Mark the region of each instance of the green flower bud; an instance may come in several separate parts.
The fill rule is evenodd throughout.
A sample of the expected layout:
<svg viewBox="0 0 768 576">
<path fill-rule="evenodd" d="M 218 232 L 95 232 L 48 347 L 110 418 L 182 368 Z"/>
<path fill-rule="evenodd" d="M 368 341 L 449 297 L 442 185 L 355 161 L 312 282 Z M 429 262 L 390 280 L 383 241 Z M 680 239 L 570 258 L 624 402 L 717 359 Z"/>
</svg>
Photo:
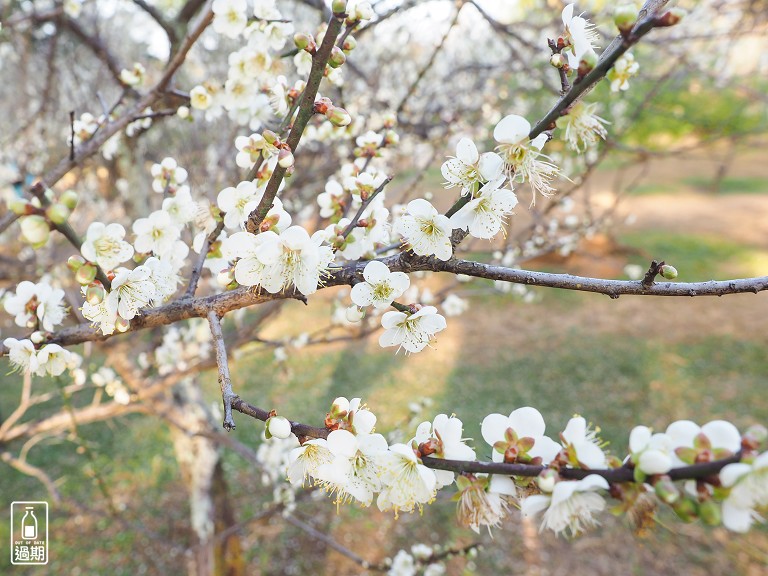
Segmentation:
<svg viewBox="0 0 768 576">
<path fill-rule="evenodd" d="M 56 225 L 61 225 L 66 222 L 70 214 L 70 210 L 63 204 L 55 203 L 48 206 L 45 211 L 46 215 L 51 222 Z"/>
<path fill-rule="evenodd" d="M 672 266 L 665 264 L 659 269 L 659 274 L 665 278 L 671 280 L 677 278 L 679 272 Z"/>
<path fill-rule="evenodd" d="M 21 199 L 14 199 L 10 201 L 9 206 L 10 211 L 19 216 L 25 215 L 29 214 L 31 209 L 33 208 L 31 204 L 25 200 Z"/>
<path fill-rule="evenodd" d="M 328 65 L 333 68 L 338 68 L 344 64 L 346 60 L 346 57 L 343 51 L 338 47 L 334 46 L 331 53 L 330 57 L 328 61 Z"/>
<path fill-rule="evenodd" d="M 547 468 L 540 473 L 536 478 L 536 482 L 541 491 L 547 493 L 551 493 L 554 489 L 556 483 L 559 479 L 558 473 L 554 470 L 550 468 Z"/>
<path fill-rule="evenodd" d="M 696 502 L 689 497 L 685 497 L 676 501 L 672 506 L 673 510 L 682 521 L 687 522 L 693 521 L 697 516 L 697 511 L 698 507 Z"/>
<path fill-rule="evenodd" d="M 339 107 L 335 107 L 327 113 L 326 116 L 334 126 L 341 127 L 346 126 L 350 124 L 352 120 L 350 114 L 344 109 Z"/>
<path fill-rule="evenodd" d="M 35 248 L 42 247 L 47 242 L 50 235 L 50 228 L 49 224 L 43 216 L 39 215 L 32 215 L 24 217 L 20 222 L 20 225 L 23 239 Z"/>
<path fill-rule="evenodd" d="M 332 10 L 333 14 L 338 15 L 342 15 L 346 14 L 347 6 L 347 0 L 333 0 L 332 5 Z"/>
<path fill-rule="evenodd" d="M 275 144 L 278 140 L 278 136 L 272 131 L 267 129 L 262 132 L 262 137 L 270 144 Z"/>
<path fill-rule="evenodd" d="M 342 50 L 347 54 L 348 54 L 357 47 L 357 42 L 354 37 L 350 35 L 344 41 L 342 45 Z"/>
<path fill-rule="evenodd" d="M 78 203 L 79 197 L 77 193 L 73 190 L 68 190 L 63 193 L 59 199 L 59 202 L 65 206 L 71 211 L 75 209 Z"/>
<path fill-rule="evenodd" d="M 622 35 L 627 34 L 633 27 L 637 19 L 637 15 L 634 5 L 622 5 L 617 7 L 614 12 L 614 22 Z"/>
<path fill-rule="evenodd" d="M 100 304 L 103 300 L 106 294 L 106 292 L 103 286 L 100 282 L 94 282 L 88 285 L 86 292 L 86 300 L 89 304 L 94 305 Z"/>
<path fill-rule="evenodd" d="M 82 285 L 86 285 L 91 284 L 94 280 L 96 276 L 97 270 L 96 266 L 90 263 L 86 263 L 88 264 L 84 264 L 76 271 L 75 278 L 78 283 Z"/>
<path fill-rule="evenodd" d="M 122 333 L 127 332 L 130 328 L 130 320 L 125 319 L 117 315 L 115 322 L 115 328 L 117 332 Z"/>
<path fill-rule="evenodd" d="M 556 53 L 551 56 L 550 60 L 550 64 L 554 67 L 559 69 L 564 67 L 567 63 L 567 59 L 560 53 Z"/>
<path fill-rule="evenodd" d="M 669 476 L 662 476 L 654 485 L 654 487 L 656 494 L 659 499 L 667 504 L 671 505 L 678 501 L 680 494 L 677 487 Z"/>
<path fill-rule="evenodd" d="M 721 523 L 722 517 L 720 505 L 712 499 L 708 499 L 699 504 L 699 516 L 705 524 L 712 526 L 716 526 Z"/>
<path fill-rule="evenodd" d="M 77 255 L 73 255 L 68 258 L 67 263 L 68 268 L 73 272 L 77 272 L 81 266 L 86 262 L 81 256 Z"/>
</svg>

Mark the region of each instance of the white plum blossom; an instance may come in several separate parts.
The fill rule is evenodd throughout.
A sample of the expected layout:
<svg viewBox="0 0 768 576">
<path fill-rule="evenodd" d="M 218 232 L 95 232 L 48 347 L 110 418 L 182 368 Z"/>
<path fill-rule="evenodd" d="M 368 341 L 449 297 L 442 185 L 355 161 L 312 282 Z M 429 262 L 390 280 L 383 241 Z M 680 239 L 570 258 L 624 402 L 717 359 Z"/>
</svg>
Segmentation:
<svg viewBox="0 0 768 576">
<path fill-rule="evenodd" d="M 608 483 L 603 477 L 593 474 L 577 481 L 561 481 L 556 484 L 551 495 L 535 495 L 527 497 L 521 504 L 521 511 L 524 516 L 535 516 L 544 511 L 541 530 L 547 528 L 558 534 L 567 530 L 573 535 L 581 533 L 584 529 L 592 527 L 598 523 L 593 514 L 604 511 L 606 505 L 604 499 L 597 491 L 609 489 Z"/>
<path fill-rule="evenodd" d="M 14 367 L 14 369 L 22 373 L 32 372 L 35 373 L 39 370 L 39 360 L 34 345 L 31 340 L 27 339 L 20 340 L 13 338 L 6 338 L 3 342 L 4 346 L 8 349 L 8 355 L 10 362 Z"/>
<path fill-rule="evenodd" d="M 119 316 L 125 320 L 129 320 L 135 317 L 141 309 L 150 305 L 156 295 L 156 289 L 151 277 L 151 269 L 143 264 L 132 270 L 124 269 L 118 269 L 117 274 L 111 283 L 112 289 L 105 298 L 110 304 L 110 309 L 116 309 Z"/>
<path fill-rule="evenodd" d="M 81 248 L 81 253 L 84 258 L 99 265 L 104 271 L 110 271 L 133 257 L 134 247 L 124 239 L 126 232 L 124 227 L 116 222 L 106 225 L 100 222 L 94 222 L 89 225 L 86 236 Z"/>
<path fill-rule="evenodd" d="M 86 300 L 83 304 L 81 309 L 84 317 L 91 321 L 92 325 L 98 326 L 103 335 L 109 335 L 114 333 L 116 327 L 115 325 L 118 313 L 117 308 L 117 302 L 114 298 L 110 299 L 108 293 L 100 302 L 92 304 Z"/>
<path fill-rule="evenodd" d="M 213 28 L 216 32 L 224 35 L 230 38 L 237 38 L 243 31 L 247 24 L 247 4 L 246 0 L 213 0 L 212 8 L 214 15 L 213 24 Z"/>
<path fill-rule="evenodd" d="M 407 207 L 407 215 L 402 216 L 395 225 L 395 231 L 405 237 L 416 255 L 434 256 L 439 259 L 445 261 L 449 260 L 452 255 L 452 247 L 450 239 L 452 228 L 449 218 L 440 214 L 427 200 L 417 199 L 410 202 Z"/>
<path fill-rule="evenodd" d="M 565 31 L 564 38 L 569 43 L 569 49 L 566 54 L 569 60 L 569 64 L 572 69 L 577 69 L 580 61 L 585 54 L 593 52 L 600 37 L 594 25 L 587 20 L 580 16 L 573 16 L 575 4 L 569 4 L 562 10 L 562 19 Z"/>
<path fill-rule="evenodd" d="M 553 461 L 562 448 L 555 441 L 545 435 L 546 425 L 542 416 L 539 411 L 531 407 L 522 407 L 515 410 L 508 416 L 496 413 L 486 416 L 481 425 L 481 432 L 484 440 L 494 449 L 492 453 L 492 460 L 496 462 L 503 462 L 506 456 L 508 461 L 514 461 L 525 462 L 538 461 L 546 465 Z"/>
<path fill-rule="evenodd" d="M 392 444 L 382 459 L 382 488 L 377 500 L 377 506 L 381 511 L 394 510 L 396 515 L 399 511 L 412 512 L 417 506 L 420 510 L 424 504 L 432 501 L 436 492 L 436 478 L 434 472 L 420 463 L 413 451 L 410 447 L 403 444 Z"/>
<path fill-rule="evenodd" d="M 528 140 L 532 125 L 524 118 L 517 115 L 508 115 L 497 124 L 494 130 L 494 139 L 500 144 L 496 147 L 504 161 L 504 168 L 511 181 L 528 181 L 533 191 L 532 205 L 535 204 L 536 193 L 546 196 L 550 196 L 555 192 L 550 181 L 560 174 L 560 169 L 553 163 L 549 157 L 540 152 L 547 140 L 546 134 L 541 134 L 533 140 Z"/>
<path fill-rule="evenodd" d="M 204 85 L 196 85 L 190 91 L 190 105 L 195 109 L 202 110 L 206 110 L 210 108 L 212 104 L 213 98 L 211 94 Z"/>
<path fill-rule="evenodd" d="M 376 308 L 385 309 L 389 307 L 393 301 L 402 295 L 410 287 L 410 280 L 404 272 L 390 272 L 389 268 L 382 262 L 374 260 L 368 263 L 363 272 L 364 281 L 357 284 L 351 289 L 351 299 L 358 307 L 364 307 L 372 305 Z"/>
<path fill-rule="evenodd" d="M 740 462 L 726 465 L 720 472 L 719 476 L 723 486 L 731 490 L 723 503 L 722 512 L 723 525 L 728 529 L 737 532 L 743 533 L 747 532 L 755 520 L 762 522 L 766 521 L 754 510 L 758 508 L 765 508 L 768 504 L 768 452 L 763 452 L 750 463 Z"/>
<path fill-rule="evenodd" d="M 137 236 L 134 242 L 135 252 L 142 253 L 153 253 L 157 255 L 163 255 L 173 248 L 180 235 L 180 230 L 172 220 L 170 214 L 163 210 L 153 211 L 147 218 L 136 219 L 132 227 L 133 231 Z"/>
<path fill-rule="evenodd" d="M 146 73 L 145 67 L 140 63 L 136 62 L 131 69 L 122 69 L 119 76 L 121 81 L 125 84 L 134 87 L 140 86 L 144 81 Z"/>
<path fill-rule="evenodd" d="M 299 447 L 295 448 L 290 452 L 289 459 L 290 463 L 288 467 L 287 474 L 289 482 L 295 486 L 303 486 L 309 477 L 314 477 L 321 465 L 332 463 L 334 456 L 327 446 L 327 441 L 324 439 L 313 439 L 305 442 Z"/>
<path fill-rule="evenodd" d="M 417 428 L 414 440 L 423 456 L 427 455 L 450 460 L 476 460 L 475 450 L 465 444 L 466 439 L 462 439 L 463 429 L 463 424 L 461 420 L 455 417 L 444 414 L 438 414 L 431 423 L 427 421 L 420 424 Z M 454 479 L 454 473 L 446 470 L 434 470 L 436 478 L 436 487 L 439 489 L 452 483 Z"/>
<path fill-rule="evenodd" d="M 491 527 L 498 527 L 506 516 L 509 508 L 507 497 L 516 497 L 517 490 L 513 480 L 508 477 L 495 475 L 491 476 L 481 475 L 459 475 L 456 481 L 458 489 L 457 517 L 460 524 L 469 527 L 478 534 L 480 526 L 486 526 L 490 532 Z"/>
<path fill-rule="evenodd" d="M 403 347 L 407 352 L 415 353 L 419 352 L 429 345 L 436 333 L 445 329 L 446 325 L 445 317 L 437 313 L 437 309 L 432 306 L 425 306 L 413 314 L 408 314 L 398 311 L 389 311 L 382 316 L 381 323 L 385 331 L 379 338 L 379 344 L 383 347 L 398 346 L 398 350 Z"/>
<path fill-rule="evenodd" d="M 162 210 L 166 212 L 170 215 L 172 221 L 177 227 L 182 228 L 188 223 L 194 220 L 198 211 L 198 206 L 196 202 L 192 200 L 191 194 L 188 186 L 181 186 L 174 195 L 164 199 L 162 205 Z"/>
<path fill-rule="evenodd" d="M 649 475 L 660 474 L 665 474 L 672 468 L 672 438 L 664 433 L 658 433 L 652 434 L 651 430 L 645 426 L 637 426 L 630 432 L 629 445 L 632 460 L 642 472 Z"/>
<path fill-rule="evenodd" d="M 392 560 L 390 568 L 387 573 L 387 576 L 416 576 L 417 572 L 417 565 L 414 557 L 405 550 L 400 549 Z"/>
<path fill-rule="evenodd" d="M 597 431 L 592 430 L 588 427 L 585 419 L 579 415 L 570 419 L 565 429 L 560 435 L 564 447 L 572 464 L 583 468 L 594 469 L 606 467 L 606 456 L 600 445 L 600 441 L 597 436 Z"/>
<path fill-rule="evenodd" d="M 53 331 L 56 325 L 61 324 L 67 313 L 67 309 L 63 302 L 65 294 L 63 290 L 57 288 L 55 289 L 48 284 L 43 282 L 35 284 L 29 281 L 22 281 L 18 285 L 14 294 L 7 297 L 4 302 L 5 311 L 13 316 L 17 326 L 33 328 L 39 325 L 42 329 L 49 332 Z"/>
<path fill-rule="evenodd" d="M 71 352 L 63 348 L 57 344 L 47 344 L 42 347 L 38 353 L 39 370 L 38 375 L 43 369 L 53 376 L 59 376 L 66 370 L 70 361 Z"/>
<path fill-rule="evenodd" d="M 254 182 L 250 181 L 242 181 L 235 187 L 227 187 L 218 194 L 217 199 L 217 204 L 224 213 L 224 223 L 226 227 L 231 229 L 242 228 L 245 222 L 252 211 L 257 208 L 263 195 L 263 191 L 259 190 Z"/>
<path fill-rule="evenodd" d="M 236 164 L 242 168 L 249 169 L 253 167 L 261 155 L 262 160 L 271 158 L 273 156 L 277 155 L 279 151 L 275 145 L 267 141 L 262 134 L 254 133 L 248 137 L 242 136 L 238 136 L 235 140 L 235 145 L 238 150 L 236 158 Z"/>
<path fill-rule="evenodd" d="M 576 152 L 582 152 L 594 146 L 601 139 L 606 139 L 607 131 L 603 125 L 608 122 L 594 113 L 598 105 L 597 103 L 587 104 L 578 101 L 569 111 L 567 115 L 560 118 L 557 122 L 558 127 L 564 128 L 564 138 L 570 149 Z"/>
<path fill-rule="evenodd" d="M 316 292 L 322 276 L 333 258 L 331 247 L 321 245 L 323 235 L 321 231 L 310 237 L 303 227 L 293 226 L 288 228 L 279 235 L 269 230 L 249 239 L 240 232 L 229 237 L 228 245 L 239 246 L 235 249 L 241 258 L 235 266 L 235 277 L 238 283 L 247 286 L 259 285 L 272 294 L 278 293 L 292 284 L 303 294 L 308 295 Z"/>
<path fill-rule="evenodd" d="M 692 421 L 683 420 L 674 422 L 668 426 L 666 433 L 671 439 L 673 467 L 688 465 L 698 462 L 699 453 L 705 453 L 709 459 L 721 459 L 737 453 L 741 448 L 741 436 L 738 430 L 732 423 L 721 420 L 712 421 L 700 427 Z"/>
<path fill-rule="evenodd" d="M 344 197 L 344 190 L 337 180 L 330 180 L 326 183 L 324 191 L 317 196 L 317 202 L 320 208 L 320 218 L 330 218 L 341 214 L 343 210 L 342 202 Z"/>
<path fill-rule="evenodd" d="M 620 91 L 625 91 L 629 89 L 629 79 L 637 74 L 639 70 L 639 63 L 636 62 L 631 52 L 625 52 L 615 63 L 613 67 L 608 72 L 606 76 L 611 83 L 611 91 L 616 92 Z"/>
<path fill-rule="evenodd" d="M 510 214 L 519 201 L 512 190 L 500 187 L 507 178 L 502 175 L 486 183 L 479 191 L 477 195 L 450 217 L 450 222 L 453 227 L 469 231 L 471 236 L 482 239 L 492 239 L 504 226 L 506 216 Z"/>
<path fill-rule="evenodd" d="M 155 192 L 160 193 L 167 192 L 173 194 L 178 186 L 187 180 L 188 174 L 186 170 L 178 165 L 177 161 L 171 157 L 166 157 L 158 164 L 154 164 L 151 168 L 151 174 L 153 177 L 152 187 Z"/>
<path fill-rule="evenodd" d="M 464 299 L 453 293 L 450 293 L 443 301 L 441 305 L 443 312 L 446 317 L 453 317 L 458 316 L 466 312 L 469 307 L 469 303 L 468 300 Z"/>
<path fill-rule="evenodd" d="M 355 435 L 346 430 L 340 429 L 331 432 L 327 439 L 327 447 L 335 456 L 331 462 L 318 467 L 315 477 L 331 493 L 336 493 L 336 504 L 345 502 L 352 497 L 366 507 L 371 504 L 374 493 L 379 492 L 382 486 L 381 482 L 383 455 L 387 453 L 388 444 L 381 434 L 369 434 Z"/>
<path fill-rule="evenodd" d="M 479 154 L 476 146 L 470 138 L 463 138 L 457 143 L 456 156 L 443 163 L 441 167 L 441 172 L 446 181 L 446 189 L 458 185 L 462 186 L 461 194 L 464 195 L 476 192 L 482 183 L 494 180 L 502 174 L 504 163 L 501 157 L 493 152 Z"/>
<path fill-rule="evenodd" d="M 176 269 L 167 259 L 159 259 L 153 256 L 147 259 L 143 264 L 149 271 L 149 278 L 154 287 L 154 294 L 151 301 L 153 305 L 159 305 L 168 300 L 176 291 L 181 280 Z M 185 244 L 181 243 L 186 249 L 188 254 L 188 248 Z"/>
</svg>

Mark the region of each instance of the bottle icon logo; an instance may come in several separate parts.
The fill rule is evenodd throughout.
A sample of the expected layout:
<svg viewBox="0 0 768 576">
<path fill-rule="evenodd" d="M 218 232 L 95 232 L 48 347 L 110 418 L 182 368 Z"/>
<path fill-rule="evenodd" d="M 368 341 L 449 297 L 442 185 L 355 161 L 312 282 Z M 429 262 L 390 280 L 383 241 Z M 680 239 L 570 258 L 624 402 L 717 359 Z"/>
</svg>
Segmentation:
<svg viewBox="0 0 768 576">
<path fill-rule="evenodd" d="M 25 513 L 22 519 L 21 526 L 22 524 L 22 538 L 26 540 L 35 540 L 37 537 L 38 526 L 37 519 L 34 514 L 34 507 L 25 507 Z"/>
<path fill-rule="evenodd" d="M 10 546 L 11 565 L 43 565 L 48 563 L 48 503 L 44 501 L 15 501 L 11 503 Z"/>
</svg>

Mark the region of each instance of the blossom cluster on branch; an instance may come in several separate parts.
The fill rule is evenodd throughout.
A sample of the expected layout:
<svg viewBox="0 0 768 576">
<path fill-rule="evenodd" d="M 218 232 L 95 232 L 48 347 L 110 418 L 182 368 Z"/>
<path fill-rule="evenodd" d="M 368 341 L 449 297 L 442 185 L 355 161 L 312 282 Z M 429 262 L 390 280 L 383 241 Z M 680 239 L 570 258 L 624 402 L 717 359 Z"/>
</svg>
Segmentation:
<svg viewBox="0 0 768 576">
<path fill-rule="evenodd" d="M 339 88 L 357 43 L 351 35 L 375 17 L 369 3 L 333 1 L 330 20 L 313 33 L 295 32 L 272 1 L 214 0 L 206 17 L 218 35 L 242 44 L 227 58 L 227 78 L 194 84 L 173 113 L 179 120 L 212 122 L 224 114 L 246 130 L 229 143 L 230 163 L 247 172 L 216 193 L 214 202 L 193 194 L 194 166 L 183 167 L 170 155 L 148 169 L 160 208 L 129 224 L 93 221 L 81 239 L 68 222 L 78 203 L 74 191 L 56 192 L 38 182 L 30 198 L 13 201 L 23 240 L 37 250 L 47 245 L 54 230 L 64 235 L 78 251 L 67 264 L 79 289 L 81 314 L 104 338 L 131 330 L 154 312 L 157 326 L 192 317 L 208 318 L 216 350 L 227 428 L 233 429 L 232 409 L 248 412 L 233 390 L 220 317 L 239 306 L 194 298 L 203 268 L 211 270 L 210 290 L 219 294 L 259 295 L 261 302 L 288 296 L 305 300 L 327 285 L 346 283 L 351 289 L 341 309 L 344 323 L 361 323 L 367 315 L 380 319 L 379 345 L 415 354 L 427 349 L 447 326 L 446 318 L 466 310 L 466 302 L 449 294 L 440 305 L 415 290 L 408 273 L 431 269 L 504 281 L 513 270 L 457 259 L 455 254 L 466 237 L 497 242 L 506 232 L 522 187 L 533 206 L 539 197 L 550 197 L 567 170 L 544 148 L 557 135 L 576 156 L 588 153 L 608 136 L 608 121 L 597 115 L 597 105 L 580 100 L 595 83 L 607 77 L 614 92 L 624 92 L 640 67 L 628 50 L 652 29 L 679 22 L 680 12 L 664 9 L 664 2 L 648 2 L 654 11 L 630 16 L 617 10 L 618 43 L 599 56 L 595 28 L 570 5 L 561 13 L 563 25 L 548 47 L 564 90 L 551 111 L 535 125 L 519 114 L 502 114 L 477 142 L 496 142 L 484 151 L 466 134 L 440 169 L 447 189 L 457 189 L 452 207 L 443 213 L 426 196 L 388 206 L 386 188 L 392 179 L 385 155 L 400 144 L 397 114 L 370 119 L 342 108 L 319 92 L 322 81 Z M 554 438 L 547 435 L 543 416 L 531 406 L 488 416 L 482 422 L 483 447 L 468 445 L 460 418 L 443 414 L 421 424 L 408 442 L 391 442 L 375 431 L 376 417 L 359 399 L 336 398 L 323 427 L 312 434 L 274 413 L 266 413 L 267 435 L 291 446 L 285 471 L 292 486 L 311 483 L 332 494 L 337 504 L 354 501 L 386 511 L 411 512 L 435 500 L 437 491 L 455 485 L 459 522 L 476 530 L 498 526 L 514 506 L 556 533 L 577 534 L 597 523 L 608 494 L 618 502 L 614 510 L 626 513 L 651 503 L 669 505 L 682 520 L 698 519 L 739 532 L 746 532 L 768 502 L 768 458 L 765 429 L 757 427 L 742 435 L 731 423 L 717 420 L 701 426 L 686 420 L 673 423 L 661 434 L 641 426 L 631 430 L 629 452 L 623 459 L 607 453 L 596 429 L 577 416 Z M 26 338 L 5 338 L 3 352 L 18 371 L 39 376 L 79 372 L 80 356 L 59 344 L 64 337 L 56 331 L 67 317 L 63 290 L 48 282 L 26 282 L 7 295 L 3 305 L 18 326 L 32 330 Z M 310 202 L 302 202 L 288 193 L 305 145 L 321 142 L 347 141 L 351 154 Z M 124 118 L 113 110 L 97 117 L 87 112 L 72 122 L 69 138 L 73 159 L 118 121 L 136 130 L 147 129 L 152 116 Z M 160 371 L 171 371 L 184 335 L 170 331 L 156 351 Z M 118 75 L 123 86 L 140 91 L 149 72 L 138 62 Z M 649 271 L 649 277 L 628 287 L 636 293 L 651 293 L 657 273 L 671 279 L 673 267 L 664 264 Z M 121 405 L 132 399 L 108 372 L 98 378 Z M 765 278 L 758 285 L 715 287 L 709 294 L 766 289 Z M 562 287 L 584 290 L 581 280 L 565 279 Z M 76 333 L 68 344 L 95 339 Z M 266 449 L 269 459 L 282 458 L 279 450 Z M 476 460 L 479 452 L 490 453 L 490 462 Z"/>
</svg>

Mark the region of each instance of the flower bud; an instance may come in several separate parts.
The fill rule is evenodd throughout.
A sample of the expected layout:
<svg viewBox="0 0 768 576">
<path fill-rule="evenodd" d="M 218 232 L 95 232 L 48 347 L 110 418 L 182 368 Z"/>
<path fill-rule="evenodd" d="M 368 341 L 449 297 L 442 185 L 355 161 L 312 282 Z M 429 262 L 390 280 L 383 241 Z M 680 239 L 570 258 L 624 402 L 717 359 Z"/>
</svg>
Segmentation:
<svg viewBox="0 0 768 576">
<path fill-rule="evenodd" d="M 330 415 L 335 418 L 342 418 L 346 417 L 348 413 L 350 408 L 350 404 L 348 399 L 344 397 L 337 397 L 333 402 L 330 411 Z"/>
<path fill-rule="evenodd" d="M 286 168 L 291 167 L 294 163 L 294 156 L 289 149 L 284 148 L 279 150 L 278 157 L 278 163 L 281 167 Z"/>
<path fill-rule="evenodd" d="M 346 318 L 348 322 L 355 323 L 360 322 L 364 318 L 365 314 L 364 310 L 361 308 L 353 305 L 346 309 Z"/>
<path fill-rule="evenodd" d="M 564 67 L 567 63 L 567 59 L 560 53 L 556 53 L 551 56 L 550 60 L 550 64 L 554 67 L 559 69 Z"/>
<path fill-rule="evenodd" d="M 67 190 L 59 197 L 59 202 L 65 206 L 71 211 L 75 209 L 78 203 L 79 195 L 73 190 Z"/>
<path fill-rule="evenodd" d="M 262 136 L 266 142 L 267 142 L 274 145 L 278 140 L 278 136 L 273 131 L 266 129 L 262 132 Z"/>
<path fill-rule="evenodd" d="M 636 21 L 637 15 L 635 7 L 632 5 L 626 4 L 616 7 L 614 14 L 614 22 L 622 35 L 625 35 L 629 33 L 633 27 Z"/>
<path fill-rule="evenodd" d="M 67 263 L 68 268 L 72 271 L 75 272 L 86 262 L 81 256 L 77 255 L 73 255 L 68 258 Z"/>
<path fill-rule="evenodd" d="M 9 202 L 9 207 L 10 211 L 17 215 L 21 216 L 25 215 L 30 214 L 33 208 L 31 204 L 25 200 L 15 198 Z"/>
<path fill-rule="evenodd" d="M 89 304 L 93 305 L 97 305 L 101 303 L 106 295 L 106 292 L 101 282 L 96 281 L 88 285 L 86 292 L 86 300 Z"/>
<path fill-rule="evenodd" d="M 674 7 L 655 19 L 655 25 L 658 27 L 669 27 L 678 24 L 686 14 L 685 10 L 677 7 Z"/>
<path fill-rule="evenodd" d="M 350 124 L 352 120 L 350 115 L 345 109 L 338 107 L 334 107 L 326 116 L 333 125 L 339 127 L 344 127 Z"/>
<path fill-rule="evenodd" d="M 332 68 L 338 68 L 344 64 L 346 60 L 346 56 L 342 50 L 338 47 L 334 46 L 328 61 L 328 65 Z"/>
<path fill-rule="evenodd" d="M 755 450 L 768 439 L 768 430 L 763 424 L 754 424 L 747 429 L 743 436 L 742 444 L 748 444 L 750 448 L 755 449 Z"/>
<path fill-rule="evenodd" d="M 234 271 L 230 268 L 222 270 L 217 274 L 217 282 L 220 286 L 225 287 L 234 281 Z"/>
<path fill-rule="evenodd" d="M 274 437 L 281 439 L 287 439 L 291 434 L 291 426 L 290 422 L 287 418 L 280 416 L 271 416 L 266 423 L 266 434 L 267 438 Z"/>
<path fill-rule="evenodd" d="M 551 493 L 554 489 L 556 483 L 559 479 L 558 473 L 554 469 L 548 468 L 540 473 L 536 478 L 537 484 L 542 492 Z"/>
<path fill-rule="evenodd" d="M 716 526 L 721 523 L 722 517 L 720 505 L 712 499 L 707 499 L 699 504 L 699 516 L 705 524 L 712 526 Z"/>
<path fill-rule="evenodd" d="M 383 138 L 382 145 L 391 147 L 399 145 L 400 138 L 398 133 L 395 130 L 389 129 L 385 131 Z"/>
<path fill-rule="evenodd" d="M 333 105 L 330 99 L 326 97 L 321 97 L 314 102 L 313 110 L 315 113 L 322 114 L 328 116 L 329 112 L 333 110 Z"/>
<path fill-rule="evenodd" d="M 347 4 L 347 0 L 333 0 L 332 5 L 332 10 L 333 14 L 338 15 L 342 15 L 346 14 Z"/>
<path fill-rule="evenodd" d="M 345 54 L 349 54 L 351 51 L 355 49 L 357 45 L 357 41 L 354 37 L 350 35 L 344 41 L 342 45 L 342 50 Z"/>
<path fill-rule="evenodd" d="M 582 78 L 588 74 L 597 64 L 598 57 L 594 50 L 589 50 L 583 54 L 580 60 L 578 68 L 578 78 Z"/>
<path fill-rule="evenodd" d="M 293 36 L 293 42 L 299 50 L 303 50 L 312 54 L 317 53 L 317 44 L 311 34 L 307 34 L 303 32 L 299 32 Z"/>
<path fill-rule="evenodd" d="M 677 516 L 684 522 L 692 522 L 697 516 L 697 503 L 689 497 L 680 499 L 673 503 L 672 507 Z"/>
<path fill-rule="evenodd" d="M 50 235 L 50 226 L 44 217 L 39 215 L 30 215 L 21 220 L 20 225 L 23 239 L 35 247 L 40 247 L 46 243 Z"/>
<path fill-rule="evenodd" d="M 90 263 L 86 263 L 81 266 L 75 273 L 75 278 L 78 283 L 82 285 L 87 285 L 92 283 L 96 277 L 97 269 L 95 265 Z"/>
<path fill-rule="evenodd" d="M 41 331 L 35 331 L 30 335 L 30 339 L 34 344 L 38 344 L 42 343 L 45 339 L 45 334 Z"/>
<path fill-rule="evenodd" d="M 180 106 L 177 110 L 177 116 L 180 118 L 185 120 L 190 117 L 190 111 L 189 107 L 185 106 Z"/>
<path fill-rule="evenodd" d="M 115 321 L 115 328 L 117 332 L 122 333 L 127 332 L 130 328 L 130 320 L 125 319 L 118 315 Z"/>
<path fill-rule="evenodd" d="M 678 274 L 677 270 L 672 266 L 666 264 L 661 266 L 659 270 L 659 274 L 665 278 L 670 280 L 677 278 Z"/>
<path fill-rule="evenodd" d="M 680 494 L 676 486 L 669 476 L 662 476 L 655 482 L 654 487 L 657 497 L 662 501 L 670 505 L 674 504 L 679 499 Z"/>
<path fill-rule="evenodd" d="M 61 225 L 66 222 L 70 214 L 70 210 L 64 205 L 59 203 L 55 203 L 48 206 L 45 211 L 46 215 L 51 222 L 56 225 Z"/>
</svg>

